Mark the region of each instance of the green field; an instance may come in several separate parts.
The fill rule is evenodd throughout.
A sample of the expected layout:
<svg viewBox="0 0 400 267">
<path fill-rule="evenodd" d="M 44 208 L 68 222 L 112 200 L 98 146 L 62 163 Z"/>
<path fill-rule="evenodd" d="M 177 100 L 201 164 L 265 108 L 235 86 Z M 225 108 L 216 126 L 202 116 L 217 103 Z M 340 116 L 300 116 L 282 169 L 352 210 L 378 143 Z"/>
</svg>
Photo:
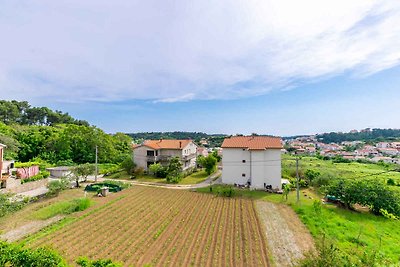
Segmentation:
<svg viewBox="0 0 400 267">
<path fill-rule="evenodd" d="M 360 209 L 356 211 L 344 209 L 331 204 L 322 204 L 320 213 L 314 206 L 315 201 L 322 203 L 323 195 L 319 194 L 312 188 L 301 188 L 301 202 L 296 204 L 296 191 L 290 191 L 287 202 L 282 195 L 268 193 L 261 191 L 252 191 L 241 189 L 234 189 L 234 197 L 247 197 L 286 204 L 292 207 L 318 243 L 325 238 L 325 245 L 332 244 L 339 249 L 338 256 L 346 261 L 350 262 L 356 266 L 373 266 L 373 259 L 386 266 L 400 263 L 400 221 L 389 219 L 369 213 L 367 209 Z M 331 179 L 339 178 L 354 179 L 373 178 L 380 179 L 386 182 L 389 177 L 400 183 L 400 172 L 394 172 L 382 173 L 398 167 L 394 165 L 390 166 L 377 164 L 349 163 L 334 163 L 330 160 L 322 160 L 315 157 L 302 157 L 299 166 L 299 171 L 301 178 L 307 169 L 312 169 Z M 293 179 L 295 175 L 295 163 L 293 156 L 283 155 L 283 178 Z M 221 194 L 227 187 L 213 186 L 212 193 Z M 205 193 L 210 193 L 209 187 L 196 190 Z M 397 188 L 400 190 L 400 186 L 393 186 Z"/>
<path fill-rule="evenodd" d="M 400 183 L 400 172 L 386 172 L 389 170 L 400 169 L 400 165 L 390 164 L 392 165 L 384 164 L 374 164 L 372 163 L 368 164 L 355 162 L 349 163 L 335 163 L 331 160 L 322 160 L 315 157 L 310 157 L 302 156 L 299 162 L 299 170 L 301 175 L 308 169 L 314 169 L 319 171 L 322 175 L 329 176 L 333 178 L 366 178 L 366 177 L 370 178 L 375 177 L 378 179 L 386 180 L 390 178 L 394 179 L 398 183 Z M 282 159 L 283 170 L 282 174 L 284 178 L 295 177 L 295 165 L 294 156 L 284 155 Z"/>
<path fill-rule="evenodd" d="M 245 189 L 234 189 L 235 192 L 234 197 L 243 197 L 286 204 L 292 207 L 309 230 L 318 244 L 320 243 L 325 236 L 325 245 L 332 244 L 339 249 L 339 256 L 354 264 L 359 264 L 353 266 L 370 266 L 369 263 L 361 264 L 362 260 L 366 262 L 376 253 L 376 257 L 379 262 L 385 266 L 392 264 L 399 264 L 400 258 L 400 222 L 395 220 L 388 219 L 365 212 L 360 212 L 342 209 L 335 206 L 336 205 L 323 204 L 320 213 L 315 210 L 313 204 L 315 200 L 319 201 L 320 197 L 310 190 L 306 189 L 301 190 L 300 199 L 300 203 L 296 204 L 296 191 L 291 191 L 286 202 L 282 195 L 268 193 L 261 191 L 252 191 Z M 224 186 L 213 186 L 212 194 L 223 190 Z M 197 192 L 210 193 L 209 187 L 205 188 L 197 189 Z"/>
</svg>

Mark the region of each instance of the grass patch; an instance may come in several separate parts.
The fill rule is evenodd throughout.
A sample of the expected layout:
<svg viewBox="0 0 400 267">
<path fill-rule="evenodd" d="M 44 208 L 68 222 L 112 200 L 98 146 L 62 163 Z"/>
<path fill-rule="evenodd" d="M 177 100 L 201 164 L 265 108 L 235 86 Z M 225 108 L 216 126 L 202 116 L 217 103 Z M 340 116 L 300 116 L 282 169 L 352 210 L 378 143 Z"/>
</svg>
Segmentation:
<svg viewBox="0 0 400 267">
<path fill-rule="evenodd" d="M 334 205 L 327 204 L 323 204 L 320 211 L 316 210 L 314 206 L 314 201 L 319 201 L 320 197 L 312 191 L 307 189 L 301 190 L 300 199 L 300 203 L 296 204 L 296 191 L 291 191 L 286 202 L 282 195 L 263 192 L 263 191 L 233 188 L 236 197 L 243 197 L 290 205 L 298 215 L 301 220 L 307 227 L 317 242 L 324 236 L 340 250 L 340 253 L 350 262 L 354 264 L 362 262 L 375 253 L 378 261 L 385 266 L 396 264 L 400 262 L 400 228 L 400 221 L 387 219 L 382 216 L 377 216 L 367 212 L 358 212 L 340 208 Z M 229 187 L 222 185 L 214 185 L 211 192 L 209 187 L 196 189 L 198 192 L 215 194 L 222 189 Z"/>
<path fill-rule="evenodd" d="M 208 175 L 204 170 L 199 171 L 195 172 L 190 175 L 183 178 L 178 184 L 197 184 L 202 182 L 207 179 Z"/>
<path fill-rule="evenodd" d="M 57 202 L 46 207 L 40 209 L 36 211 L 33 215 L 36 219 L 44 220 L 53 217 L 57 215 L 65 215 L 73 213 L 73 212 L 82 211 L 88 208 L 92 203 L 92 201 L 88 198 L 78 198 L 80 199 L 76 199 L 69 201 Z"/>
</svg>

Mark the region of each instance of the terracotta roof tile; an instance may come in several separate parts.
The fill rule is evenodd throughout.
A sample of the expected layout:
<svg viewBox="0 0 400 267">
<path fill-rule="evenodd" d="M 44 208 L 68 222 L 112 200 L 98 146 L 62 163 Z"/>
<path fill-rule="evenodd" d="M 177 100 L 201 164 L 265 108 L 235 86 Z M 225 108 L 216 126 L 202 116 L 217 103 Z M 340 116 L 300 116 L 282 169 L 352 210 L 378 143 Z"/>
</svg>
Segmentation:
<svg viewBox="0 0 400 267">
<path fill-rule="evenodd" d="M 154 149 L 182 149 L 189 144 L 193 140 L 175 140 L 163 139 L 161 140 L 145 140 L 143 144 L 144 145 Z M 140 147 L 138 146 L 137 146 L 133 148 Z"/>
<path fill-rule="evenodd" d="M 282 147 L 282 142 L 281 138 L 277 137 L 257 136 L 234 136 L 229 138 L 225 138 L 221 147 L 224 148 L 243 148 L 251 150 L 276 149 L 281 149 Z"/>
</svg>

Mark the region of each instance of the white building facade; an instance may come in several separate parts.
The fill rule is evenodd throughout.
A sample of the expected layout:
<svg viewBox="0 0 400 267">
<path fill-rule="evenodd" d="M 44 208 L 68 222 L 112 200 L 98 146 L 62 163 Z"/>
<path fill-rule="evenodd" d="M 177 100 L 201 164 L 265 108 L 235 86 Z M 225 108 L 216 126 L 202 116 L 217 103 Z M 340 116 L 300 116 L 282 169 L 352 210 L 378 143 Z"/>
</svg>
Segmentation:
<svg viewBox="0 0 400 267">
<path fill-rule="evenodd" d="M 133 153 L 134 161 L 138 167 L 142 167 L 143 169 L 147 171 L 150 165 L 156 163 L 160 163 L 164 165 L 168 164 L 170 159 L 174 157 L 178 157 L 181 161 L 183 170 L 187 170 L 196 166 L 197 150 L 197 145 L 191 140 L 146 140 L 140 145 L 135 146 L 133 149 Z"/>
<path fill-rule="evenodd" d="M 235 137 L 226 138 L 222 145 L 223 150 L 222 163 L 223 172 L 222 173 L 222 182 L 228 184 L 249 185 L 251 188 L 262 189 L 269 187 L 276 189 L 281 189 L 281 162 L 282 146 L 281 139 L 276 137 L 254 136 L 233 136 Z"/>
</svg>

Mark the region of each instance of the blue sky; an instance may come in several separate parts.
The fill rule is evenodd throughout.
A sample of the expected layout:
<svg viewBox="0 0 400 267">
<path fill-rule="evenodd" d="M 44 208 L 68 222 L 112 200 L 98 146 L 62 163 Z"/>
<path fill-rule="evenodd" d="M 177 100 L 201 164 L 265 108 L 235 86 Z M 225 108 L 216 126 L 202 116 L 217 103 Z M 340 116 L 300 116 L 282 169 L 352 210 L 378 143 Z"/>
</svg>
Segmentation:
<svg viewBox="0 0 400 267">
<path fill-rule="evenodd" d="M 32 104 L 62 110 L 111 132 L 164 131 L 201 131 L 211 133 L 259 133 L 281 135 L 307 134 L 330 131 L 346 131 L 368 127 L 400 128 L 400 66 L 400 4 L 395 1 L 319 1 L 315 0 L 295 1 L 261 1 L 256 0 L 230 1 L 131 1 L 116 0 L 112 2 L 99 0 L 77 1 L 0 1 L 0 30 L 5 38 L 0 49 L 0 93 L 4 99 L 29 100 Z"/>
</svg>

